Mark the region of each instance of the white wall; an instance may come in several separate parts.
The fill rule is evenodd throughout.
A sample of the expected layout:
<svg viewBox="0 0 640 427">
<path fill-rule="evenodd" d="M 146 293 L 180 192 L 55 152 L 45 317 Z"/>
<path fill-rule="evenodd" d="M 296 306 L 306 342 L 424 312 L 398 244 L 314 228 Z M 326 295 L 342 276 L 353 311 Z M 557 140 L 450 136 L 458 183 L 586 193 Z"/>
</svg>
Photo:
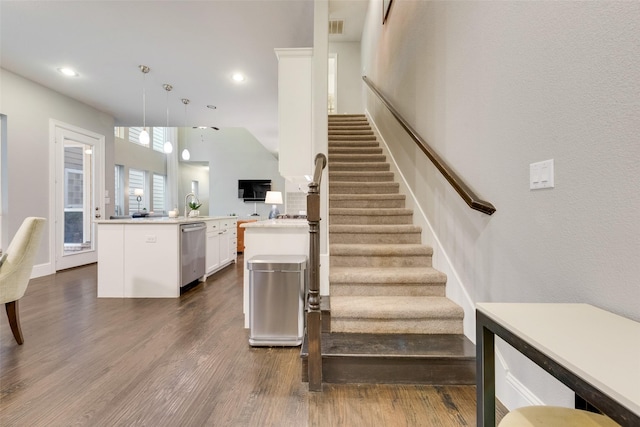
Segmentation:
<svg viewBox="0 0 640 427">
<path fill-rule="evenodd" d="M 209 187 L 210 183 L 209 165 L 199 164 L 181 161 L 179 165 L 178 173 L 179 177 L 178 193 L 180 196 L 177 206 L 181 216 L 185 214 L 185 199 L 186 195 L 192 192 L 192 185 L 193 181 L 198 181 L 198 191 L 197 193 L 198 201 L 203 205 L 198 209 L 201 216 L 209 216 L 210 196 L 210 191 Z"/>
<path fill-rule="evenodd" d="M 244 128 L 222 128 L 221 130 L 180 128 L 179 133 L 179 153 L 185 148 L 189 149 L 191 156 L 190 160 L 194 162 L 209 162 L 209 186 L 208 213 L 213 216 L 235 214 L 242 218 L 249 217 L 254 211 L 254 202 L 244 202 L 238 198 L 238 179 L 272 179 L 272 190 L 285 192 L 285 186 L 284 179 L 279 175 L 277 159 L 250 133 Z M 261 216 L 268 217 L 270 207 L 259 201 L 255 206 Z M 183 204 L 184 194 L 180 191 L 179 198 Z M 179 205 L 180 211 L 183 212 L 183 206 Z"/>
<path fill-rule="evenodd" d="M 361 46 L 360 42 L 329 42 L 329 54 L 335 53 L 337 57 L 338 72 L 337 77 L 337 114 L 362 114 L 364 110 L 360 88 L 361 86 Z"/>
<path fill-rule="evenodd" d="M 0 69 L 0 113 L 7 115 L 7 179 L 2 181 L 7 198 L 7 204 L 3 208 L 3 225 L 6 224 L 6 234 L 3 234 L 3 247 L 8 244 L 26 216 L 38 216 L 48 218 L 47 227 L 35 264 L 44 266 L 33 271 L 53 273 L 53 255 L 50 250 L 53 222 L 49 215 L 50 194 L 49 189 L 53 174 L 49 169 L 49 120 L 53 119 L 97 133 L 105 136 L 105 164 L 113 164 L 114 126 L 113 117 L 3 69 Z M 105 171 L 105 188 L 113 194 L 113 168 Z M 113 208 L 109 205 L 105 205 L 106 212 Z"/>
<path fill-rule="evenodd" d="M 380 0 L 371 1 L 362 44 L 362 71 L 383 91 L 406 119 L 482 197 L 496 205 L 497 212 L 491 217 L 470 210 L 404 134 L 369 92 L 366 107 L 396 157 L 438 240 L 441 253 L 435 257 L 443 262 L 446 254 L 464 290 L 474 302 L 585 302 L 640 321 L 640 264 L 637 259 L 640 252 L 640 194 L 638 190 L 640 117 L 640 2 L 447 2 L 393 1 L 387 24 L 382 25 Z M 498 396 L 509 408 L 538 401 L 548 404 L 572 405 L 572 393 L 504 345 L 499 347 L 504 360 L 502 373 L 511 379 L 497 384 Z M 529 163 L 555 159 L 555 189 L 529 191 Z"/>
</svg>

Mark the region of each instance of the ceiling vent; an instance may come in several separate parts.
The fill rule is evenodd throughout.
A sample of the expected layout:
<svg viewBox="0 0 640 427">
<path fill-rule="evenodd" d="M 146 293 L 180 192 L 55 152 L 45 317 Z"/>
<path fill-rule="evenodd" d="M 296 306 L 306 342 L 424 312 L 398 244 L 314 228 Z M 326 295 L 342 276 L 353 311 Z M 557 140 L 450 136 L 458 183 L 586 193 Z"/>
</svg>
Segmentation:
<svg viewBox="0 0 640 427">
<path fill-rule="evenodd" d="M 332 35 L 339 35 L 343 34 L 344 21 L 342 20 L 330 20 L 329 23 L 329 34 Z"/>
</svg>

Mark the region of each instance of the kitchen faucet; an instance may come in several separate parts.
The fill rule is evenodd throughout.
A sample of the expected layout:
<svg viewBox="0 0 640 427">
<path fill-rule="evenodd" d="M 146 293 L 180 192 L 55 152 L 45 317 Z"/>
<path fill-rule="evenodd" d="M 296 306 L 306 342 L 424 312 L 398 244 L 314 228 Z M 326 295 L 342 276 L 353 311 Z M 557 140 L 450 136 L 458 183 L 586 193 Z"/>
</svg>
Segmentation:
<svg viewBox="0 0 640 427">
<path fill-rule="evenodd" d="M 198 199 L 194 193 L 187 193 L 185 197 L 185 211 L 184 209 L 185 214 L 184 214 L 186 219 L 187 218 L 190 210 L 191 210 L 189 207 L 189 197 L 193 198 L 192 199 L 192 201 L 196 201 L 196 204 Z"/>
</svg>

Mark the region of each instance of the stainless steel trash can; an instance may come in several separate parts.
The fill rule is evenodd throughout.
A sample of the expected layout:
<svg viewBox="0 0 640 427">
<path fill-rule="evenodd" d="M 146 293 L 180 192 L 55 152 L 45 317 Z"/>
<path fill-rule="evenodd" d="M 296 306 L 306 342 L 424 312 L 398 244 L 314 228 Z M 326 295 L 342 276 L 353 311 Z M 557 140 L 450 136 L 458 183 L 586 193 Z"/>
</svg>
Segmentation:
<svg viewBox="0 0 640 427">
<path fill-rule="evenodd" d="M 249 283 L 249 322 L 250 330 L 249 345 L 254 346 L 296 346 L 302 344 L 304 329 L 304 297 L 307 284 L 307 257 L 303 255 L 256 255 L 246 262 L 250 274 Z"/>
</svg>

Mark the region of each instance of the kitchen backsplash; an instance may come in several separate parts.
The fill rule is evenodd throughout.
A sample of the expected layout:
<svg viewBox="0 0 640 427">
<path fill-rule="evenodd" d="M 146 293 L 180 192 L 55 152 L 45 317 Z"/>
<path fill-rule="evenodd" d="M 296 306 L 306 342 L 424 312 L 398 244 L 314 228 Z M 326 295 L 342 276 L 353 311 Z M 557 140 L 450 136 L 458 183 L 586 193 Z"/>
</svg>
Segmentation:
<svg viewBox="0 0 640 427">
<path fill-rule="evenodd" d="M 306 212 L 306 193 L 302 192 L 286 192 L 286 200 L 285 213 L 295 215 L 293 214 L 298 214 L 302 211 Z"/>
</svg>

